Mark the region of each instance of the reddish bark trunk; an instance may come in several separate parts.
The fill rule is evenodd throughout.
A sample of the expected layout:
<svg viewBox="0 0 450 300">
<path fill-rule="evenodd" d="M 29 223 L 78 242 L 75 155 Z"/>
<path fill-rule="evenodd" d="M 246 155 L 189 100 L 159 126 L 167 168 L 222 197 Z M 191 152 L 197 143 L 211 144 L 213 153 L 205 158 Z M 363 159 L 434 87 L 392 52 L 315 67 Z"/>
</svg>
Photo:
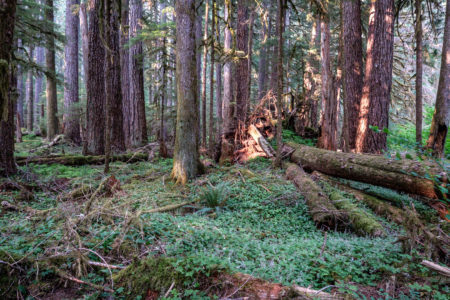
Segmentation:
<svg viewBox="0 0 450 300">
<path fill-rule="evenodd" d="M 392 75 L 394 32 L 394 0 L 372 0 L 370 10 L 367 49 L 367 56 L 364 83 L 359 114 L 359 120 L 357 132 L 356 147 L 356 152 L 375 153 L 382 153 L 386 148 L 387 134 L 383 131 L 388 128 L 389 116 L 390 95 L 392 82 Z"/>
<path fill-rule="evenodd" d="M 237 130 L 245 131 L 245 126 L 247 111 L 249 88 L 249 77 L 248 52 L 249 18 L 248 17 L 248 0 L 239 0 L 237 10 L 237 50 L 242 51 L 246 58 L 239 59 L 236 68 L 236 76 L 238 79 L 236 82 L 237 86 L 236 103 Z"/>
</svg>

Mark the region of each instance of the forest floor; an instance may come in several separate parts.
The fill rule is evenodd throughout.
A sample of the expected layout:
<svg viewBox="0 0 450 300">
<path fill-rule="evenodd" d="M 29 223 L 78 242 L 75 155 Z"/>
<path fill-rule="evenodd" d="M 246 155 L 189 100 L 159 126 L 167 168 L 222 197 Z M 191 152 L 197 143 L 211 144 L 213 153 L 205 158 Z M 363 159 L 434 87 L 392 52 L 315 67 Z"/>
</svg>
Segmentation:
<svg viewBox="0 0 450 300">
<path fill-rule="evenodd" d="M 204 278 L 219 273 L 233 274 L 239 272 L 270 282 L 342 292 L 356 298 L 448 299 L 450 290 L 447 283 L 420 264 L 420 257 L 415 253 L 405 254 L 396 239 L 404 233 L 401 227 L 377 216 L 388 234 L 380 238 L 363 237 L 353 234 L 351 228 L 339 232 L 331 229 L 326 233 L 313 223 L 303 199 L 293 184 L 285 179 L 284 170 L 272 170 L 270 160 L 257 159 L 242 165 L 220 166 L 210 163 L 205 174 L 185 186 L 176 185 L 169 179 L 173 160 L 156 157 L 152 160 L 134 163 L 115 162 L 111 164 L 111 175 L 105 176 L 101 165 L 66 166 L 57 164 L 21 166 L 19 174 L 14 177 L 0 181 L 0 201 L 8 201 L 16 206 L 13 210 L 4 208 L 0 213 L 0 298 L 57 299 L 98 299 L 113 293 L 117 299 L 155 299 L 159 296 L 166 299 L 208 299 L 213 293 L 218 298 L 237 297 L 241 285 L 219 290 Z M 43 139 L 26 134 L 23 143 L 17 144 L 17 155 L 37 155 L 43 153 L 29 151 L 43 144 Z M 433 215 L 434 211 L 406 196 L 385 189 L 406 203 L 412 203 L 420 213 Z M 72 154 L 81 150 L 64 145 L 53 146 L 50 152 Z M 10 182 L 15 182 L 27 187 L 31 193 L 12 187 Z M 349 195 L 350 199 L 370 214 L 374 213 Z M 81 186 L 83 193 L 76 196 L 69 193 Z M 185 204 L 179 208 L 167 207 L 175 204 Z M 131 264 L 132 269 L 119 270 Z M 158 208 L 164 208 L 165 212 L 157 212 Z"/>
</svg>

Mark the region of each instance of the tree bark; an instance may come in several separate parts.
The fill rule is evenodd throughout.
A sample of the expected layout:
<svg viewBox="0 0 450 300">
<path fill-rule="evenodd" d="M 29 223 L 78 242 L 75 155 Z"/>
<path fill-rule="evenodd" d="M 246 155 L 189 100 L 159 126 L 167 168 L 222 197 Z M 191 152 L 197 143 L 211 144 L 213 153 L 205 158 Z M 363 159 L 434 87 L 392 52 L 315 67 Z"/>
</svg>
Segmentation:
<svg viewBox="0 0 450 300">
<path fill-rule="evenodd" d="M 82 50 L 82 57 L 84 76 L 84 80 L 86 91 L 87 89 L 88 67 L 89 67 L 88 58 L 89 49 L 88 34 L 88 22 L 87 18 L 86 3 L 83 1 L 88 1 L 86 0 L 80 0 L 84 3 L 80 3 L 79 15 L 80 23 L 81 38 Z"/>
<path fill-rule="evenodd" d="M 248 23 L 249 19 L 248 12 L 249 0 L 239 0 L 237 8 L 237 30 L 236 32 L 237 50 L 242 52 L 245 57 L 240 58 L 236 66 L 236 77 L 238 78 L 236 81 L 237 86 L 236 103 L 236 117 L 237 121 L 236 128 L 239 132 L 246 132 L 246 125 L 247 109 L 249 97 L 249 62 L 248 57 L 249 25 Z"/>
<path fill-rule="evenodd" d="M 18 77 L 17 88 L 18 95 L 17 104 L 17 114 L 18 120 L 19 118 L 18 125 L 21 127 L 19 128 L 24 127 L 24 112 L 23 110 L 25 94 L 25 89 L 23 77 L 22 67 L 19 65 L 17 67 L 17 79 Z"/>
<path fill-rule="evenodd" d="M 66 3 L 66 25 L 65 32 L 67 41 L 65 47 L 65 74 L 64 97 L 64 133 L 66 138 L 79 146 L 81 142 L 79 119 L 79 108 L 76 106 L 79 101 L 78 85 L 79 81 L 78 72 L 78 37 L 79 19 L 75 11 L 79 2 L 78 0 L 68 0 Z"/>
<path fill-rule="evenodd" d="M 306 170 L 315 170 L 331 176 L 339 177 L 385 187 L 434 199 L 444 198 L 439 189 L 432 180 L 426 178 L 436 176 L 443 182 L 447 181 L 445 170 L 433 163 L 425 163 L 409 160 L 401 160 L 387 159 L 381 156 L 367 155 L 363 155 L 330 151 L 292 143 L 287 144 L 295 150 L 291 156 L 291 161 L 301 165 Z"/>
<path fill-rule="evenodd" d="M 450 0 L 446 0 L 446 12 L 443 45 L 441 63 L 440 77 L 436 99 L 436 103 L 431 126 L 429 138 L 428 137 L 426 148 L 430 150 L 435 157 L 443 157 L 445 153 L 445 143 L 447 135 L 450 118 Z"/>
<path fill-rule="evenodd" d="M 356 152 L 375 153 L 381 154 L 386 148 L 387 135 L 383 130 L 388 128 L 389 118 L 390 96 L 392 81 L 393 48 L 394 40 L 394 0 L 371 0 L 367 48 L 367 54 L 364 83 L 359 114 L 359 120 L 357 132 L 356 147 Z"/>
<path fill-rule="evenodd" d="M 57 96 L 56 77 L 55 54 L 55 43 L 53 35 L 47 35 L 46 58 L 46 64 L 48 71 L 53 74 L 47 76 L 46 84 L 47 102 L 47 139 L 49 140 L 53 139 L 58 132 L 58 127 L 59 127 L 57 115 L 58 111 L 57 106 Z M 54 13 L 53 0 L 46 0 L 46 18 L 50 23 L 50 28 L 49 30 L 52 34 L 54 31 Z"/>
<path fill-rule="evenodd" d="M 176 132 L 173 169 L 171 175 L 177 183 L 186 184 L 188 180 L 192 179 L 202 172 L 203 167 L 199 159 L 198 115 L 197 80 L 196 50 L 195 27 L 195 0 L 180 0 L 176 2 L 176 47 L 177 93 L 178 99 Z"/>
<path fill-rule="evenodd" d="M 34 97 L 35 113 L 35 133 L 41 133 L 41 121 L 44 117 L 44 104 L 41 100 L 41 96 L 43 80 L 43 74 L 38 73 L 35 77 Z M 40 65 L 44 65 L 45 59 L 45 48 L 37 47 L 36 50 L 36 64 Z"/>
<path fill-rule="evenodd" d="M 21 166 L 33 163 L 34 164 L 58 164 L 70 166 L 78 166 L 90 164 L 95 165 L 100 165 L 105 163 L 105 155 L 92 156 L 72 155 L 65 155 L 61 156 L 41 157 L 21 157 L 17 158 L 17 164 Z M 132 163 L 140 161 L 144 161 L 148 159 L 148 154 L 144 153 L 132 153 L 128 154 L 114 155 L 110 156 L 110 162 L 119 161 L 123 162 Z"/>
<path fill-rule="evenodd" d="M 99 155 L 104 154 L 105 146 L 105 98 L 105 79 L 104 75 L 105 61 L 105 52 L 100 30 L 100 12 L 102 9 L 101 0 L 90 0 L 89 21 L 89 30 L 88 37 L 89 41 L 88 60 L 87 95 L 87 154 Z"/>
<path fill-rule="evenodd" d="M 130 47 L 129 54 L 130 89 L 130 99 L 131 103 L 130 108 L 130 130 L 129 134 L 131 138 L 131 146 L 140 146 L 148 142 L 145 109 L 144 88 L 143 65 L 143 49 L 142 42 L 137 42 Z M 141 29 L 140 21 L 142 18 L 143 9 L 141 0 L 130 0 L 129 21 L 129 38 L 131 39 L 137 36 L 138 33 Z"/>
<path fill-rule="evenodd" d="M 344 78 L 343 82 L 344 102 L 343 148 L 344 151 L 348 152 L 355 149 L 356 136 L 359 116 L 358 116 L 362 94 L 363 78 L 362 47 L 361 12 L 361 0 L 344 0 L 342 3 L 343 33 L 344 46 L 343 49 L 343 70 Z"/>
<path fill-rule="evenodd" d="M 0 1 L 0 61 L 3 61 L 0 64 L 0 150 L 0 176 L 8 176 L 17 172 L 14 160 L 14 102 L 11 98 L 12 95 L 10 85 L 13 84 L 12 77 L 11 61 L 12 57 L 14 30 L 16 7 L 16 0 Z"/>
<path fill-rule="evenodd" d="M 277 66 L 276 64 L 277 72 L 277 100 L 276 98 L 277 114 L 276 135 L 277 147 L 276 156 L 274 162 L 274 167 L 281 167 L 281 163 L 282 141 L 282 112 L 283 80 L 283 37 L 285 18 L 285 0 L 279 0 L 278 3 L 277 30 L 278 34 L 277 57 Z"/>
<path fill-rule="evenodd" d="M 270 30 L 269 25 L 269 14 L 271 3 L 271 1 L 264 1 L 267 2 L 262 4 L 265 10 L 263 17 L 261 19 L 262 33 L 261 40 L 260 57 L 258 71 L 258 100 L 260 100 L 266 95 L 267 89 L 267 83 L 268 63 L 267 59 L 268 51 L 268 42 Z"/>
<path fill-rule="evenodd" d="M 416 143 L 419 148 L 423 147 L 422 146 L 422 120 L 423 116 L 422 99 L 422 80 L 423 70 L 422 37 L 423 33 L 422 26 L 422 0 L 415 0 L 416 18 L 415 30 L 416 50 L 416 77 L 415 79 L 416 97 Z"/>
<path fill-rule="evenodd" d="M 321 70 L 322 78 L 322 96 L 321 100 L 322 104 L 321 123 L 321 134 L 318 140 L 318 147 L 329 150 L 337 150 L 337 112 L 336 110 L 337 106 L 333 83 L 333 77 L 331 69 L 330 48 L 330 39 L 329 16 L 321 15 L 321 50 L 322 72 Z"/>
<path fill-rule="evenodd" d="M 32 133 L 34 129 L 34 107 L 33 103 L 34 99 L 34 90 L 33 77 L 33 73 L 32 69 L 29 69 L 27 73 L 26 90 L 27 118 L 27 132 Z M 30 46 L 29 50 L 29 54 L 31 58 L 33 58 L 34 48 Z"/>
<path fill-rule="evenodd" d="M 121 88 L 123 111 L 123 128 L 125 144 L 128 149 L 132 147 L 131 133 L 132 129 L 131 117 L 132 117 L 131 113 L 130 86 L 130 73 L 129 69 L 130 65 L 130 58 L 129 49 L 127 49 L 127 44 L 129 40 L 129 0 L 121 0 L 121 18 L 120 41 L 120 57 L 121 79 Z"/>
<path fill-rule="evenodd" d="M 106 27 L 105 39 L 107 40 L 108 50 L 106 50 L 106 66 L 105 68 L 109 75 L 105 77 L 105 92 L 108 103 L 106 106 L 106 113 L 110 123 L 106 127 L 109 132 L 111 146 L 111 150 L 120 152 L 125 150 L 123 113 L 122 93 L 121 76 L 119 32 L 120 28 L 119 19 L 119 14 L 121 10 L 121 4 L 120 0 L 107 0 L 111 2 L 109 3 L 110 12 L 105 14 L 105 29 Z"/>
<path fill-rule="evenodd" d="M 214 78 L 215 56 L 215 27 L 217 19 L 216 15 L 217 13 L 216 1 L 212 0 L 212 6 L 211 35 L 211 42 L 210 65 L 210 91 L 209 114 L 209 152 L 212 158 L 214 150 L 215 141 L 214 122 Z"/>
<path fill-rule="evenodd" d="M 202 134 L 201 132 L 202 138 L 202 147 L 206 148 L 206 142 L 207 138 L 206 133 L 206 104 L 207 100 L 206 99 L 206 85 L 207 63 L 207 58 L 208 48 L 207 44 L 208 34 L 209 7 L 209 3 L 210 2 L 206 1 L 205 12 L 205 18 L 204 29 L 203 42 L 204 46 L 203 50 L 202 71 L 202 103 L 201 116 Z"/>
<path fill-rule="evenodd" d="M 223 112 L 222 107 L 223 109 L 222 96 L 222 63 L 217 61 L 216 66 L 216 100 L 217 122 L 217 126 L 216 141 L 219 142 L 221 137 L 223 122 Z M 220 33 L 219 28 L 216 28 L 216 40 L 219 45 L 220 43 Z M 219 24 L 218 22 L 217 25 Z"/>
</svg>

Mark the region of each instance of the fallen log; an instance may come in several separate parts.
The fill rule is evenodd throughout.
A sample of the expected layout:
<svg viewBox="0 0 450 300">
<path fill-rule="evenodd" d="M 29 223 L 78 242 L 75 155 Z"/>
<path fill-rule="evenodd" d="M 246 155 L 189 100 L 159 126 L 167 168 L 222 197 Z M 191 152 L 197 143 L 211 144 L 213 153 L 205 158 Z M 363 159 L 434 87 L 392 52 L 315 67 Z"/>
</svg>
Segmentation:
<svg viewBox="0 0 450 300">
<path fill-rule="evenodd" d="M 345 217 L 333 204 L 325 193 L 308 175 L 304 170 L 297 165 L 292 163 L 287 166 L 286 177 L 294 183 L 304 197 L 310 213 L 315 223 L 332 227 L 338 223 L 338 221 L 344 221 Z"/>
<path fill-rule="evenodd" d="M 375 197 L 341 183 L 334 179 L 324 174 L 321 174 L 321 177 L 327 181 L 332 185 L 338 187 L 340 190 L 353 195 L 357 201 L 362 202 L 378 215 L 386 218 L 400 225 L 404 222 L 404 211 L 401 209 L 390 204 Z"/>
<path fill-rule="evenodd" d="M 323 188 L 323 190 L 329 194 L 329 197 L 333 204 L 339 209 L 345 211 L 348 215 L 350 221 L 356 233 L 363 235 L 368 234 L 376 237 L 386 235 L 383 226 L 371 215 L 367 213 L 360 208 L 349 200 L 338 190 L 334 188 L 322 177 L 320 173 L 314 172 L 313 174 L 316 178 L 321 180 L 321 184 Z"/>
<path fill-rule="evenodd" d="M 293 143 L 288 143 L 289 146 L 295 149 L 291 156 L 291 161 L 301 165 L 305 170 L 318 171 L 328 175 L 359 181 L 389 188 L 434 199 L 442 199 L 448 197 L 442 193 L 439 185 L 434 182 L 431 178 L 436 177 L 440 177 L 440 184 L 447 186 L 447 175 L 444 169 L 438 165 L 430 162 L 421 162 L 409 160 L 400 160 L 388 159 L 381 156 L 346 153 L 330 151 Z"/>
<path fill-rule="evenodd" d="M 271 158 L 275 156 L 275 151 L 256 127 L 255 125 L 250 125 L 248 131 L 250 135 L 257 143 L 268 157 Z"/>
<path fill-rule="evenodd" d="M 70 166 L 77 166 L 89 164 L 103 164 L 105 159 L 105 155 L 95 156 L 69 155 L 64 155 L 60 156 L 38 157 L 16 157 L 16 163 L 20 166 L 33 163 L 36 164 L 60 164 Z M 110 157 L 110 162 L 120 161 L 123 162 L 132 163 L 140 161 L 144 161 L 148 159 L 148 153 L 131 153 L 127 154 L 115 155 Z"/>
<path fill-rule="evenodd" d="M 441 274 L 447 277 L 450 277 L 450 268 L 442 266 L 430 261 L 424 260 L 420 263 L 424 266 Z"/>
</svg>

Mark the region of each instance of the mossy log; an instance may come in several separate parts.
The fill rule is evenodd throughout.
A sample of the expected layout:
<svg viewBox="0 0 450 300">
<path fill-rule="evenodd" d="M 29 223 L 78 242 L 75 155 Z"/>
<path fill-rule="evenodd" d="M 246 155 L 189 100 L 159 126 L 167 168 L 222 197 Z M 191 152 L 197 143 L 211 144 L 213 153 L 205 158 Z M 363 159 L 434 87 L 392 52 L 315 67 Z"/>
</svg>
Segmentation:
<svg viewBox="0 0 450 300">
<path fill-rule="evenodd" d="M 305 199 L 311 215 L 315 223 L 326 225 L 330 227 L 334 227 L 338 221 L 344 222 L 345 218 L 331 202 L 327 195 L 322 190 L 309 176 L 304 170 L 297 165 L 290 163 L 286 171 L 286 177 L 295 184 Z"/>
<path fill-rule="evenodd" d="M 16 157 L 16 161 L 19 166 L 33 163 L 36 164 L 59 164 L 71 166 L 77 166 L 91 164 L 103 164 L 105 159 L 105 155 L 95 156 L 69 155 L 62 156 L 36 157 Z M 110 157 L 110 162 L 119 161 L 123 162 L 132 163 L 140 161 L 144 161 L 148 159 L 148 154 L 144 153 L 132 153 L 128 154 L 115 155 Z"/>
<path fill-rule="evenodd" d="M 362 192 L 362 191 L 347 186 L 324 174 L 321 174 L 321 177 L 340 190 L 353 195 L 357 200 L 363 203 L 369 207 L 373 211 L 378 215 L 382 216 L 395 223 L 401 225 L 405 219 L 403 210 L 373 196 Z"/>
<path fill-rule="evenodd" d="M 325 180 L 321 176 L 317 171 L 312 174 L 317 178 L 322 180 L 321 183 L 324 191 L 328 194 L 330 199 L 335 206 L 339 209 L 345 211 L 348 215 L 350 221 L 355 232 L 361 235 L 368 234 L 372 236 L 384 236 L 385 232 L 383 226 L 371 215 L 367 213 L 349 200 L 338 190 L 334 188 Z"/>
<path fill-rule="evenodd" d="M 410 160 L 400 160 L 390 159 L 380 156 L 338 152 L 330 151 L 293 143 L 288 143 L 289 146 L 295 149 L 291 156 L 291 161 L 300 165 L 306 170 L 318 171 L 328 175 L 359 181 L 389 188 L 434 199 L 438 199 L 447 198 L 447 195 L 443 195 L 440 191 L 439 187 L 432 180 L 426 178 L 439 177 L 442 184 L 446 185 L 447 181 L 447 175 L 444 169 L 438 165 L 430 162 L 421 162 Z"/>
</svg>

